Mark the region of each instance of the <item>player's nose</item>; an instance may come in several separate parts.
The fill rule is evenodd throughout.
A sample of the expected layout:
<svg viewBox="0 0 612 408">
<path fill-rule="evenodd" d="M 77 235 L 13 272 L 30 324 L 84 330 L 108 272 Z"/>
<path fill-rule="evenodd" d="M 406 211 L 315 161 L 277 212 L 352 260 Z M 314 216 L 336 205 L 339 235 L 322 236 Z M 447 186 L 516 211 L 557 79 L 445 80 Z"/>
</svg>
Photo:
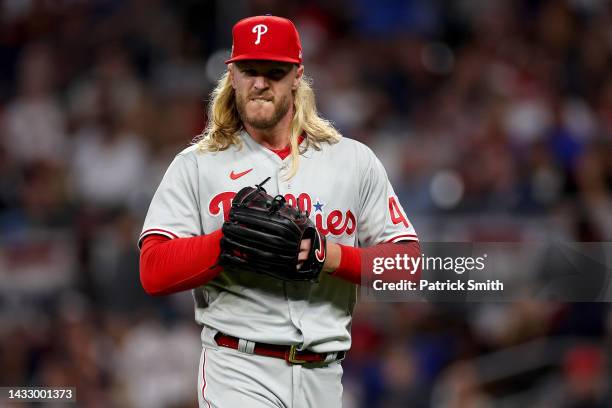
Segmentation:
<svg viewBox="0 0 612 408">
<path fill-rule="evenodd" d="M 253 79 L 253 87 L 257 89 L 264 89 L 268 87 L 267 80 L 264 75 L 259 75 L 261 76 L 255 76 Z"/>
</svg>

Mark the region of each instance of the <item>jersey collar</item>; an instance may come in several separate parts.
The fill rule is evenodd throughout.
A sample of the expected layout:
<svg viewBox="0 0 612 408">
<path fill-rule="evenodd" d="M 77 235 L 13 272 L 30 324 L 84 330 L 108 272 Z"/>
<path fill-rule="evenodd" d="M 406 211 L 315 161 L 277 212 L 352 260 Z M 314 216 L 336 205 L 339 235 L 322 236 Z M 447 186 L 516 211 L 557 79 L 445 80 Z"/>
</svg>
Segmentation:
<svg viewBox="0 0 612 408">
<path fill-rule="evenodd" d="M 260 149 L 268 153 L 272 153 L 283 161 L 290 155 L 291 151 L 291 146 L 289 145 L 283 148 L 279 149 L 271 149 L 264 146 L 257 142 L 245 131 L 243 131 L 242 134 L 243 139 L 247 144 L 253 148 Z M 302 145 L 301 144 L 305 139 L 305 135 L 303 134 L 298 137 L 298 144 Z"/>
</svg>

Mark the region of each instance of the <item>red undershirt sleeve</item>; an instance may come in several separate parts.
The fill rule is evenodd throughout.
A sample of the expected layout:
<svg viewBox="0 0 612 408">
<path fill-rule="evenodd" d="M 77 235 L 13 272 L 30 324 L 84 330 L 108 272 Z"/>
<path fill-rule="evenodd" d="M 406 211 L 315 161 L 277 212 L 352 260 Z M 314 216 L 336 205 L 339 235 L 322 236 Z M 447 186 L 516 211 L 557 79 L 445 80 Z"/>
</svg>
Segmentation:
<svg viewBox="0 0 612 408">
<path fill-rule="evenodd" d="M 375 257 L 388 257 L 393 258 L 398 254 L 405 254 L 409 257 L 417 258 L 421 256 L 421 251 L 419 241 L 403 241 L 398 243 L 384 243 L 366 248 L 357 248 L 343 245 L 339 245 L 341 249 L 341 260 L 339 266 L 331 275 L 348 281 L 358 285 L 362 285 L 362 258 L 371 259 Z M 419 278 L 422 269 L 420 267 L 413 276 L 414 280 Z"/>
<path fill-rule="evenodd" d="M 205 284 L 218 275 L 223 270 L 217 264 L 220 253 L 220 242 L 222 235 L 222 231 L 218 230 L 210 234 L 196 237 L 171 239 L 165 236 L 152 234 L 144 238 L 140 255 L 140 275 L 141 283 L 146 293 L 150 295 L 165 295 L 195 288 Z"/>
<path fill-rule="evenodd" d="M 143 288 L 149 295 L 165 295 L 195 288 L 207 283 L 219 274 L 223 270 L 217 263 L 220 252 L 221 229 L 210 234 L 196 237 L 171 239 L 165 236 L 152 234 L 144 238 L 140 256 L 140 277 Z M 386 243 L 367 248 L 357 248 L 341 245 L 341 261 L 339 266 L 331 275 L 359 285 L 362 281 L 362 259 L 376 257 L 394 257 L 398 254 L 406 254 L 411 257 L 419 257 L 421 254 L 418 240 L 398 243 Z M 418 270 L 416 276 L 421 275 Z"/>
</svg>

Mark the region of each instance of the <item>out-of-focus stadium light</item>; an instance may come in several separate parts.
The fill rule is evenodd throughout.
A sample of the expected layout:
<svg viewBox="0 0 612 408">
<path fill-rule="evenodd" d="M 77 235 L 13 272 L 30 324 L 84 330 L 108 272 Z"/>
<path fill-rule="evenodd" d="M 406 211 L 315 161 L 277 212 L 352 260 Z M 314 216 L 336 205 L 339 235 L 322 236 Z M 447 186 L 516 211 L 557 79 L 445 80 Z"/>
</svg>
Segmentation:
<svg viewBox="0 0 612 408">
<path fill-rule="evenodd" d="M 442 170 L 435 174 L 430 185 L 430 191 L 431 197 L 436 206 L 443 209 L 449 209 L 454 207 L 462 200 L 464 189 L 464 185 L 462 180 L 456 172 L 452 170 Z"/>
</svg>

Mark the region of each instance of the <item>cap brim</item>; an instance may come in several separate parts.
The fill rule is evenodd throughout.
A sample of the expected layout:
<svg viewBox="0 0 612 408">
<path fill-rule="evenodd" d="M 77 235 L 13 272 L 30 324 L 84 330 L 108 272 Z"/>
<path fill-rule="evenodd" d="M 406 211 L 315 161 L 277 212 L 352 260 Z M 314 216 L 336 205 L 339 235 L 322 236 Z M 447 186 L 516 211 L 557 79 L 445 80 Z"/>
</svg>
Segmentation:
<svg viewBox="0 0 612 408">
<path fill-rule="evenodd" d="M 301 60 L 293 58 L 263 53 L 252 53 L 250 54 L 245 54 L 239 55 L 233 58 L 231 58 L 225 61 L 225 65 L 226 64 L 232 63 L 237 61 L 254 60 L 272 61 L 292 63 L 297 64 L 301 64 Z"/>
</svg>

